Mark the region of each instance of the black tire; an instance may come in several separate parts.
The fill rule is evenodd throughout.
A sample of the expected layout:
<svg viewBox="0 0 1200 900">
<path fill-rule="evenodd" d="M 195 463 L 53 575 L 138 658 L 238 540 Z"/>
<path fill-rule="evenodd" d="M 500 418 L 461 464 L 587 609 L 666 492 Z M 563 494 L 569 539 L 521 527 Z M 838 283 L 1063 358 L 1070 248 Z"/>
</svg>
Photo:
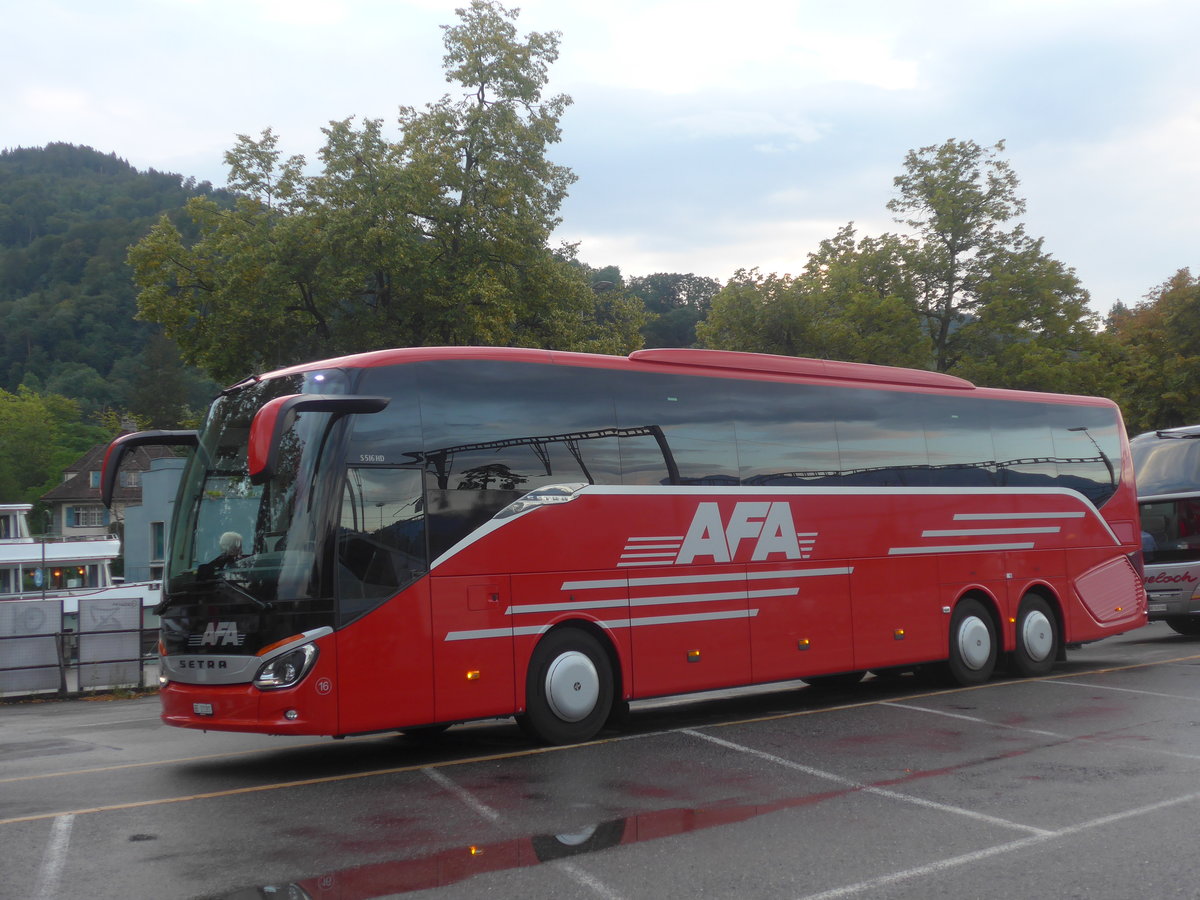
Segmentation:
<svg viewBox="0 0 1200 900">
<path fill-rule="evenodd" d="M 995 625 L 989 613 L 981 602 L 972 598 L 966 598 L 958 603 L 952 616 L 949 639 L 949 655 L 947 666 L 950 677 L 960 685 L 973 685 L 985 683 L 993 673 L 997 658 L 997 638 Z"/>
<path fill-rule="evenodd" d="M 805 677 L 801 679 L 804 683 L 813 688 L 830 690 L 847 689 L 857 685 L 865 675 L 866 671 L 857 671 Z"/>
<path fill-rule="evenodd" d="M 1200 615 L 1195 616 L 1187 615 L 1182 616 L 1170 616 L 1165 619 L 1168 626 L 1181 635 L 1188 636 L 1200 636 Z"/>
<path fill-rule="evenodd" d="M 1049 603 L 1040 595 L 1028 594 L 1023 597 L 1019 606 L 1016 625 L 1015 648 L 1011 656 L 1013 667 L 1019 674 L 1028 677 L 1044 676 L 1051 671 L 1059 653 L 1061 638 L 1056 617 Z"/>
<path fill-rule="evenodd" d="M 519 725 L 534 739 L 551 744 L 565 744 L 585 741 L 595 736 L 605 724 L 613 710 L 614 682 L 612 668 L 608 655 L 596 637 L 580 628 L 564 627 L 549 632 L 539 643 L 531 656 L 526 685 L 526 712 L 518 718 Z"/>
</svg>

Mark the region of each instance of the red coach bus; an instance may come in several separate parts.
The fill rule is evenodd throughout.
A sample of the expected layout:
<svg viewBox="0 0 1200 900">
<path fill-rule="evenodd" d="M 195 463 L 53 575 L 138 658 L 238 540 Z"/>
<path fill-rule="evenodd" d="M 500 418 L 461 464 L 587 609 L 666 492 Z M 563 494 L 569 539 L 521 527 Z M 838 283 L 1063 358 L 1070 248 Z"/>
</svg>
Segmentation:
<svg viewBox="0 0 1200 900">
<path fill-rule="evenodd" d="M 1045 674 L 1069 646 L 1137 628 L 1146 622 L 1134 473 L 1118 409 L 1105 399 L 983 389 L 944 373 L 706 350 L 642 350 L 625 358 L 523 349 L 413 347 L 311 363 L 249 379 L 222 392 L 200 432 L 148 432 L 120 437 L 109 449 L 102 486 L 110 492 L 123 451 L 142 443 L 193 444 L 174 512 L 161 613 L 163 721 L 181 727 L 268 733 L 335 735 L 424 728 L 511 714 L 540 741 L 588 740 L 630 699 L 793 679 L 855 680 L 866 672 L 940 662 L 963 685 L 986 681 L 1003 653 L 1023 675 Z"/>
</svg>

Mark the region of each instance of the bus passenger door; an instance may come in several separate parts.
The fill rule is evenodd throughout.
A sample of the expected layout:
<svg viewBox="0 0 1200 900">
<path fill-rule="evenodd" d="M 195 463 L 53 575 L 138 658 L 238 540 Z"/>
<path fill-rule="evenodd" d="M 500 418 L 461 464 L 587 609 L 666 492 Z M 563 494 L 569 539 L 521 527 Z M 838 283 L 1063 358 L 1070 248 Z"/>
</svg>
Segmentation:
<svg viewBox="0 0 1200 900">
<path fill-rule="evenodd" d="M 342 733 L 372 731 L 430 722 L 433 711 L 433 695 L 430 679 L 431 666 L 429 592 L 425 556 L 425 529 L 420 472 L 407 467 L 348 467 L 335 539 L 335 565 L 338 606 L 338 676 L 339 726 Z"/>
<path fill-rule="evenodd" d="M 505 575 L 436 577 L 431 578 L 433 636 L 435 721 L 446 722 L 513 713 L 515 701 L 512 616 L 507 613 L 511 597 L 509 576 Z"/>
</svg>

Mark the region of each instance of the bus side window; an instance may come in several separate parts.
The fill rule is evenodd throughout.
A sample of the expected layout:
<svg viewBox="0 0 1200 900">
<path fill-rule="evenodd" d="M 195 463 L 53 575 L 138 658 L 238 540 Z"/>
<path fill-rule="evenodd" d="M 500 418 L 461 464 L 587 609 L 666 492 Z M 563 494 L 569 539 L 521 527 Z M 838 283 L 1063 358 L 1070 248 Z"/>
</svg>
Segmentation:
<svg viewBox="0 0 1200 900">
<path fill-rule="evenodd" d="M 400 468 L 352 467 L 347 472 L 337 539 L 338 585 L 340 620 L 343 624 L 387 600 L 426 571 L 425 522 L 421 470 Z"/>
</svg>

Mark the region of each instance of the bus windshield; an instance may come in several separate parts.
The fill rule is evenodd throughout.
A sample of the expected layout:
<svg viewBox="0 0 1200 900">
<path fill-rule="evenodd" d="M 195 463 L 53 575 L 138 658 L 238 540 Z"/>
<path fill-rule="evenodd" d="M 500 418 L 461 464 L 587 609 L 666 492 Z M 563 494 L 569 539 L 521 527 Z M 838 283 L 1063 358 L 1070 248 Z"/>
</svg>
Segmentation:
<svg viewBox="0 0 1200 900">
<path fill-rule="evenodd" d="M 1140 435 L 1129 442 L 1135 468 L 1138 493 L 1143 497 L 1200 491 L 1200 432 L 1194 427 Z"/>
<path fill-rule="evenodd" d="M 240 612 L 256 612 L 303 613 L 315 624 L 327 624 L 332 615 L 331 593 L 322 582 L 320 529 L 328 507 L 327 486 L 337 479 L 319 478 L 332 432 L 333 416 L 323 412 L 300 412 L 279 445 L 279 462 L 271 478 L 263 484 L 252 484 L 247 465 L 248 437 L 254 414 L 269 400 L 296 393 L 345 393 L 345 375 L 337 371 L 323 371 L 246 383 L 230 389 L 215 402 L 201 434 L 199 446 L 184 475 L 173 527 L 164 608 L 203 603 L 241 607 Z M 309 627 L 306 622 L 286 622 L 282 627 Z"/>
</svg>

